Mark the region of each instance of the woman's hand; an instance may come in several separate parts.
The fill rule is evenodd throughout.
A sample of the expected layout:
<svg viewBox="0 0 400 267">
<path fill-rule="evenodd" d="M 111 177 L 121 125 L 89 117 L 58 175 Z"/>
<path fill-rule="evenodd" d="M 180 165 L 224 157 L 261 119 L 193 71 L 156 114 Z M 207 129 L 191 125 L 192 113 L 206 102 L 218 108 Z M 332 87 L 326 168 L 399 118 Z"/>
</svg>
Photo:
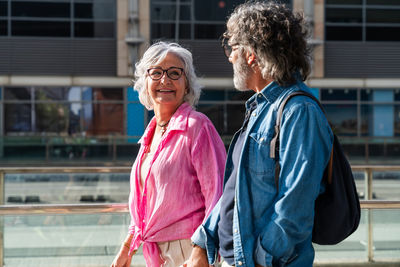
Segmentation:
<svg viewBox="0 0 400 267">
<path fill-rule="evenodd" d="M 114 259 L 110 267 L 130 267 L 131 265 L 132 256 L 135 253 L 132 253 L 132 255 L 127 255 L 129 254 L 129 248 L 124 245 L 123 244 L 119 252 Z"/>
<path fill-rule="evenodd" d="M 206 250 L 202 248 L 199 246 L 194 246 L 191 255 L 189 259 L 183 266 L 186 267 L 207 267 L 212 266 L 208 264 L 208 263 Z"/>
</svg>

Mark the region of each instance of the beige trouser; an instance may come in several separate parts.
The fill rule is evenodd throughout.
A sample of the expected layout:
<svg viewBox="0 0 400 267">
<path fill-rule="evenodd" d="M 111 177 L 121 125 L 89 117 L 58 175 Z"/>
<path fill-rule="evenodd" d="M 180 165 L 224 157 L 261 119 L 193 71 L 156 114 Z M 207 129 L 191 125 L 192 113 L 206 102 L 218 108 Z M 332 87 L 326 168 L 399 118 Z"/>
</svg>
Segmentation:
<svg viewBox="0 0 400 267">
<path fill-rule="evenodd" d="M 221 265 L 221 267 L 233 267 L 233 266 L 228 264 L 227 262 L 223 261 Z"/>
<path fill-rule="evenodd" d="M 175 267 L 183 265 L 184 262 L 189 259 L 190 256 L 192 251 L 191 240 L 189 239 L 181 239 L 183 240 L 178 240 L 163 242 L 159 242 L 157 243 L 159 247 L 161 255 L 161 256 L 165 261 L 163 265 L 161 266 L 166 267 Z"/>
</svg>

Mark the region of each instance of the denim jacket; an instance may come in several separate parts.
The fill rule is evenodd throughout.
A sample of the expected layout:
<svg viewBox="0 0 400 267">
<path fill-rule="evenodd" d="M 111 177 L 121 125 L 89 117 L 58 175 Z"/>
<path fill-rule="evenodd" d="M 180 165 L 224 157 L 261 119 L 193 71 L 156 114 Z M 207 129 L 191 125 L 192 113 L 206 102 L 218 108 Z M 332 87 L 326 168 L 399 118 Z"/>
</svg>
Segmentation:
<svg viewBox="0 0 400 267">
<path fill-rule="evenodd" d="M 312 244 L 312 233 L 314 214 L 314 203 L 316 198 L 324 189 L 322 178 L 324 170 L 329 160 L 333 140 L 333 136 L 327 120 L 317 103 L 305 96 L 296 96 L 289 100 L 285 107 L 282 119 L 280 136 L 279 157 L 280 171 L 278 188 L 275 183 L 275 160 L 270 157 L 270 142 L 273 137 L 277 112 L 280 102 L 291 92 L 302 90 L 310 93 L 309 89 L 302 81 L 287 87 L 280 86 L 273 81 L 259 93 L 252 96 L 246 103 L 247 113 L 253 100 L 257 102 L 257 108 L 252 112 L 246 132 L 246 136 L 239 162 L 239 168 L 236 179 L 235 198 L 233 221 L 233 236 L 235 265 L 253 267 L 256 263 L 265 266 L 311 267 L 314 259 L 314 250 Z M 193 242 L 207 250 L 209 264 L 214 264 L 218 254 L 218 225 L 220 210 L 220 201 L 205 221 L 196 231 L 192 237 Z M 229 148 L 225 172 L 224 185 L 232 169 L 231 154 L 237 138 L 236 133 Z"/>
</svg>

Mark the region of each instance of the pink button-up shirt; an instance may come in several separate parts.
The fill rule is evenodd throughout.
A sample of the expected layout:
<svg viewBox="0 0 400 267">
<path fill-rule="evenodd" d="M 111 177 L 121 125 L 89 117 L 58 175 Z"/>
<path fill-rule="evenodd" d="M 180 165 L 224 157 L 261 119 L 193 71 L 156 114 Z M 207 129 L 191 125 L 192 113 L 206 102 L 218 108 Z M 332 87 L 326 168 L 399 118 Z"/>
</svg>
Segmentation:
<svg viewBox="0 0 400 267">
<path fill-rule="evenodd" d="M 136 250 L 143 242 L 143 252 L 147 266 L 160 266 L 162 262 L 160 258 L 157 243 L 159 242 L 190 238 L 192 234 L 210 212 L 219 199 L 222 193 L 224 168 L 226 157 L 225 146 L 210 120 L 204 114 L 194 111 L 187 103 L 183 103 L 173 115 L 150 164 L 150 169 L 141 191 L 140 180 L 140 168 L 144 153 L 149 150 L 156 125 L 155 117 L 152 119 L 140 141 L 141 147 L 132 168 L 130 179 L 131 189 L 129 200 L 129 205 L 131 216 L 131 222 L 128 233 L 133 234 L 130 251 Z"/>
</svg>

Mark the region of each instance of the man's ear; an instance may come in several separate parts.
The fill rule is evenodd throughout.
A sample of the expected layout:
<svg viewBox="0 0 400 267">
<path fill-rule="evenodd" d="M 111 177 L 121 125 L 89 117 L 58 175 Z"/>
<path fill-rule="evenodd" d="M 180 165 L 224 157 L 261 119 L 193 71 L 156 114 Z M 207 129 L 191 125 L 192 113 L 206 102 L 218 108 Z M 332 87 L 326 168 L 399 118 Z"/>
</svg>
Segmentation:
<svg viewBox="0 0 400 267">
<path fill-rule="evenodd" d="M 247 59 L 247 63 L 249 66 L 253 66 L 256 62 L 256 57 L 254 53 L 247 53 L 246 57 Z"/>
</svg>

